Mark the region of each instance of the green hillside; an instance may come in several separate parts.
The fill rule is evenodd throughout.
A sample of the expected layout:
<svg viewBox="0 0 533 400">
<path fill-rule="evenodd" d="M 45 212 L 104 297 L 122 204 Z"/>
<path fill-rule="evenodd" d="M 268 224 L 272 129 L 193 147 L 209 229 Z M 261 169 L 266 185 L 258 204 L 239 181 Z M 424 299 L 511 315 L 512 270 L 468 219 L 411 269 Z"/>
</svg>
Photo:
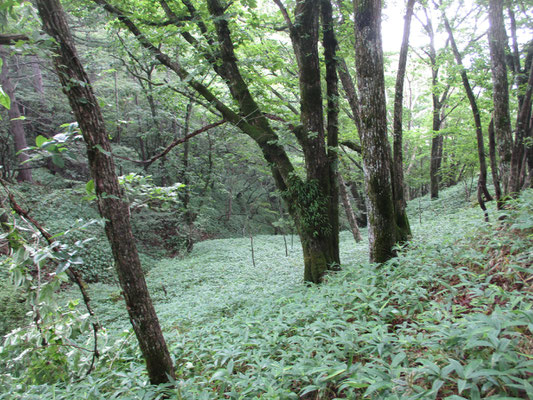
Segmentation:
<svg viewBox="0 0 533 400">
<path fill-rule="evenodd" d="M 484 223 L 479 208 L 454 208 L 464 200 L 460 187 L 447 190 L 440 201 L 416 200 L 409 205 L 415 237 L 393 260 L 381 266 L 368 264 L 366 239 L 356 245 L 348 231 L 342 233 L 342 271 L 329 276 L 325 285 L 308 287 L 302 283 L 301 248 L 287 236 L 287 257 L 283 236 L 259 236 L 253 238 L 255 267 L 252 262 L 250 238 L 212 240 L 199 243 L 188 257 L 162 260 L 151 268 L 146 278 L 179 376 L 175 389 L 148 386 L 143 363 L 132 333 L 117 285 L 91 284 L 90 291 L 98 318 L 105 328 L 99 339 L 100 356 L 94 372 L 84 377 L 90 358 L 70 347 L 59 349 L 66 355 L 61 364 L 39 362 L 40 358 L 25 354 L 14 355 L 21 347 L 2 347 L 2 398 L 47 399 L 147 399 L 168 397 L 179 399 L 322 399 L 347 398 L 392 399 L 426 399 L 527 398 L 533 396 L 532 376 L 533 320 L 531 281 L 531 261 L 533 257 L 533 192 L 527 191 L 500 222 L 491 209 L 491 224 Z M 92 346 L 89 331 L 73 340 L 83 348 Z M 73 288 L 62 296 L 78 296 Z"/>
</svg>

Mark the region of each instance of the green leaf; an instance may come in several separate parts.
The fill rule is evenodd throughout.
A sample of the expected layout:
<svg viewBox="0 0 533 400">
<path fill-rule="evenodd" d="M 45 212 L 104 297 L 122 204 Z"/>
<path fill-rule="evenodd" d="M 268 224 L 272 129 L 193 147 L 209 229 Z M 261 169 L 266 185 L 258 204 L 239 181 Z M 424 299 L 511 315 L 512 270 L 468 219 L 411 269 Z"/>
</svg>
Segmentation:
<svg viewBox="0 0 533 400">
<path fill-rule="evenodd" d="M 91 179 L 86 183 L 85 188 L 87 194 L 90 195 L 95 193 L 95 185 L 94 180 Z"/>
<path fill-rule="evenodd" d="M 98 145 L 93 146 L 97 149 L 102 153 L 108 156 L 112 155 L 111 154 L 110 152 L 105 150 L 100 144 L 96 144 Z"/>
<path fill-rule="evenodd" d="M 370 385 L 365 392 L 363 396 L 364 397 L 368 396 L 373 393 L 380 390 L 391 387 L 391 382 L 387 381 L 380 381 Z"/>
<path fill-rule="evenodd" d="M 461 394 L 463 392 L 466 387 L 467 383 L 467 381 L 462 379 L 460 379 L 457 381 L 458 393 Z"/>
<path fill-rule="evenodd" d="M 61 168 L 64 168 L 65 164 L 64 160 L 60 155 L 56 154 L 55 153 L 52 157 L 52 162 L 57 166 Z"/>
<path fill-rule="evenodd" d="M 38 147 L 42 147 L 49 139 L 41 135 L 38 135 L 35 140 L 36 146 Z"/>
<path fill-rule="evenodd" d="M 437 394 L 442 386 L 443 386 L 444 382 L 443 380 L 439 379 L 438 379 L 433 382 L 432 389 L 433 394 Z"/>
<path fill-rule="evenodd" d="M 70 261 L 64 261 L 60 263 L 56 269 L 55 274 L 56 272 L 56 276 L 57 275 L 65 271 L 69 268 L 71 264 Z"/>
<path fill-rule="evenodd" d="M 396 354 L 393 358 L 391 362 L 391 368 L 396 368 L 406 357 L 405 351 L 400 353 Z"/>
<path fill-rule="evenodd" d="M 12 118 L 11 121 L 23 120 L 26 120 L 26 117 L 24 116 L 18 116 L 20 117 Z"/>
<path fill-rule="evenodd" d="M 346 371 L 346 368 L 342 368 L 332 373 L 323 379 L 323 381 L 328 381 Z"/>
<path fill-rule="evenodd" d="M 5 93 L 3 89 L 0 86 L 0 105 L 4 106 L 5 108 L 9 110 L 10 108 L 10 104 L 11 104 L 9 96 Z"/>
<path fill-rule="evenodd" d="M 211 376 L 210 382 L 217 380 L 222 380 L 222 378 L 225 378 L 228 374 L 228 373 L 227 369 L 223 368 L 219 369 Z"/>
</svg>

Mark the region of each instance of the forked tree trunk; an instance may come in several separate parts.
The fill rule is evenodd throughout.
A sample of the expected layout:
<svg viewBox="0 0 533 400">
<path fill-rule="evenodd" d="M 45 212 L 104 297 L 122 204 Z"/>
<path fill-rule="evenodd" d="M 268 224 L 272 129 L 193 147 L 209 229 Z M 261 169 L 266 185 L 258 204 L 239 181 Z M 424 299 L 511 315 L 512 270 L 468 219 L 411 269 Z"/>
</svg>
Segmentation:
<svg viewBox="0 0 533 400">
<path fill-rule="evenodd" d="M 503 12 L 503 0 L 489 0 L 489 44 L 491 59 L 491 67 L 493 87 L 493 102 L 494 108 L 493 117 L 494 129 L 499 157 L 499 176 L 503 185 L 503 190 L 505 196 L 509 193 L 510 187 L 511 154 L 513 146 L 513 141 L 511 131 L 511 124 L 509 108 L 509 89 L 507 73 L 506 56 L 507 39 L 505 31 Z M 515 162 L 521 163 L 522 153 Z M 518 164 L 517 169 L 520 169 Z"/>
<path fill-rule="evenodd" d="M 529 78 L 527 84 L 527 88 L 522 98 L 517 118 L 516 135 L 512 153 L 510 178 L 509 183 L 509 190 L 510 194 L 515 195 L 521 190 L 523 181 L 525 181 L 525 174 L 521 174 L 522 169 L 525 173 L 526 168 L 521 168 L 524 154 L 526 155 L 530 172 L 530 179 L 533 184 L 533 178 L 531 175 L 533 164 L 533 146 L 529 145 L 526 150 L 525 145 L 525 138 L 533 139 L 533 121 L 532 106 L 533 84 L 533 65 L 529 64 Z"/>
<path fill-rule="evenodd" d="M 354 0 L 355 24 L 355 46 L 357 77 L 360 101 L 361 127 L 360 133 L 364 166 L 366 194 L 368 198 L 367 205 L 368 209 L 370 260 L 374 262 L 383 262 L 391 258 L 394 254 L 393 248 L 396 241 L 396 232 L 397 228 L 394 210 L 393 195 L 391 181 L 391 151 L 387 136 L 386 105 L 381 34 L 381 0 Z"/>
<path fill-rule="evenodd" d="M 65 14 L 58 0 L 37 0 L 36 4 L 43 23 L 43 29 L 58 43 L 54 50 L 54 65 L 64 91 L 67 96 L 86 143 L 90 169 L 95 186 L 100 214 L 106 219 L 105 230 L 113 252 L 120 284 L 123 291 L 129 316 L 147 366 L 148 373 L 151 383 L 156 384 L 168 382 L 174 375 L 173 365 L 147 288 L 131 229 L 128 206 L 123 200 L 111 154 L 111 149 L 103 118 L 88 77 L 79 59 L 70 33 Z"/>
<path fill-rule="evenodd" d="M 2 69 L 0 75 L 0 83 L 3 88 L 10 99 L 11 105 L 8 111 L 9 124 L 11 132 L 13 136 L 16 158 L 19 164 L 18 167 L 19 171 L 16 177 L 17 182 L 33 182 L 30 163 L 27 163 L 29 156 L 21 150 L 27 148 L 27 144 L 24 127 L 15 93 L 15 89 L 8 75 L 8 69 L 7 58 L 3 49 L 0 48 L 0 56 L 3 62 Z"/>
</svg>

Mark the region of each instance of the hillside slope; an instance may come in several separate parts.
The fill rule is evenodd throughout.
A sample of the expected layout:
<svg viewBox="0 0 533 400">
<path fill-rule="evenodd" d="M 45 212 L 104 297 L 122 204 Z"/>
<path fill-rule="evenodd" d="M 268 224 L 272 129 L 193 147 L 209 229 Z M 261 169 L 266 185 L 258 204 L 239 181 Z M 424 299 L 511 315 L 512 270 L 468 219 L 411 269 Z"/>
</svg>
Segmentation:
<svg viewBox="0 0 533 400">
<path fill-rule="evenodd" d="M 302 282 L 301 252 L 296 239 L 287 238 L 288 257 L 282 236 L 262 236 L 253 238 L 255 267 L 251 258 L 250 238 L 215 240 L 199 243 L 187 258 L 162 260 L 150 270 L 147 279 L 179 376 L 175 389 L 147 387 L 142 361 L 129 328 L 118 289 L 111 285 L 97 284 L 90 286 L 98 316 L 107 330 L 101 337 L 101 355 L 95 372 L 76 382 L 28 382 L 8 368 L 2 371 L 0 398 L 67 399 L 142 399 L 161 398 L 165 393 L 176 399 L 299 399 L 367 398 L 372 399 L 422 399 L 533 398 L 533 335 L 532 285 L 533 235 L 533 191 L 528 191 L 507 211 L 505 222 L 497 221 L 495 210 L 491 210 L 491 224 L 484 223 L 479 209 L 465 205 L 460 188 L 451 188 L 438 201 L 416 200 L 409 206 L 415 238 L 397 257 L 384 265 L 370 265 L 367 261 L 367 239 L 356 245 L 348 231 L 341 234 L 343 271 L 330 276 L 322 286 L 305 287 Z"/>
</svg>

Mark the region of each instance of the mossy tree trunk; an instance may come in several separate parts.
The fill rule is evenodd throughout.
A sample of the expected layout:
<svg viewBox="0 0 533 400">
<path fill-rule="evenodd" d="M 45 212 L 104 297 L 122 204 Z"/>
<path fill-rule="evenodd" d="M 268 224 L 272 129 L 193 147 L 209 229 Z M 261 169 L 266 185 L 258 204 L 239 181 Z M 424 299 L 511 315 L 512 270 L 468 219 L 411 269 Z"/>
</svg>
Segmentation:
<svg viewBox="0 0 533 400">
<path fill-rule="evenodd" d="M 334 34 L 331 4 L 329 0 L 322 0 L 318 8 L 315 0 L 302 0 L 296 2 L 293 22 L 280 1 L 276 1 L 282 12 L 290 32 L 290 36 L 297 62 L 300 92 L 300 126 L 293 131 L 303 150 L 306 166 L 306 181 L 293 179 L 288 187 L 289 196 L 286 200 L 298 230 L 303 249 L 305 269 L 304 280 L 311 282 L 320 282 L 327 269 L 334 269 L 340 265 L 339 248 L 338 204 L 339 191 L 337 178 L 338 118 L 338 86 L 336 52 L 337 42 Z M 318 42 L 320 34 L 319 16 L 322 20 L 324 56 L 326 66 L 327 120 L 325 124 L 324 116 Z"/>
<path fill-rule="evenodd" d="M 507 73 L 506 56 L 507 39 L 505 29 L 503 13 L 503 0 L 489 0 L 489 29 L 488 33 L 491 63 L 491 68 L 493 87 L 493 103 L 494 107 L 493 116 L 494 130 L 500 162 L 499 163 L 499 177 L 503 185 L 503 189 L 504 195 L 509 193 L 509 188 L 513 142 L 511 130 L 511 123 L 509 107 L 509 89 Z M 523 158 L 520 157 L 519 165 Z"/>
<path fill-rule="evenodd" d="M 414 6 L 416 0 L 408 0 L 405 17 L 403 36 L 399 59 L 398 69 L 395 87 L 393 130 L 393 144 L 392 183 L 395 212 L 397 228 L 397 242 L 404 242 L 410 238 L 411 234 L 410 226 L 406 211 L 405 188 L 403 166 L 403 96 L 408 50 L 411 22 L 413 14 Z"/>
<path fill-rule="evenodd" d="M 147 38 L 142 32 L 136 22 L 120 9 L 103 0 L 92 0 L 118 18 L 152 56 L 176 74 L 223 115 L 225 119 L 255 141 L 269 165 L 277 187 L 280 191 L 298 230 L 304 251 L 305 281 L 319 283 L 326 271 L 339 263 L 338 236 L 338 189 L 336 181 L 336 124 L 334 115 L 328 113 L 328 126 L 326 139 L 321 82 L 320 65 L 318 54 L 319 18 L 321 7 L 330 4 L 328 0 L 321 3 L 314 0 L 298 0 L 295 7 L 294 24 L 280 1 L 276 0 L 288 24 L 294 50 L 298 63 L 300 83 L 300 126 L 291 128 L 301 147 L 306 161 L 306 177 L 297 176 L 289 157 L 267 117 L 250 91 L 248 85 L 241 72 L 228 22 L 231 17 L 226 12 L 227 4 L 219 0 L 206 0 L 211 21 L 205 20 L 191 2 L 183 0 L 191 19 L 198 27 L 198 36 L 194 37 L 182 25 L 171 4 L 163 0 L 158 1 L 169 21 L 174 21 L 179 33 L 199 53 L 226 85 L 237 109 L 231 108 L 186 70 Z M 334 91 L 331 67 L 335 68 L 335 62 L 329 61 L 329 70 L 327 74 L 328 90 Z M 216 38 L 210 33 L 209 24 L 213 24 Z M 333 56 L 325 55 L 326 59 L 336 59 L 331 51 Z M 327 110 L 331 110 L 336 106 L 329 106 Z M 313 207 L 306 209 L 310 203 Z"/>
<path fill-rule="evenodd" d="M 64 91 L 67 96 L 86 143 L 89 163 L 98 201 L 99 213 L 106 219 L 105 230 L 112 249 L 120 284 L 123 291 L 130 320 L 145 360 L 150 381 L 154 384 L 169 382 L 174 375 L 173 365 L 146 284 L 131 229 L 128 205 L 123 201 L 111 152 L 111 148 L 101 111 L 87 75 L 79 59 L 67 22 L 65 14 L 58 0 L 37 0 L 36 4 L 43 23 L 43 29 L 58 43 L 54 48 L 54 66 Z"/>
<path fill-rule="evenodd" d="M 393 248 L 396 241 L 397 229 L 391 180 L 391 151 L 387 136 L 386 105 L 381 32 L 381 0 L 354 0 L 355 25 L 355 45 L 357 80 L 359 94 L 361 126 L 360 133 L 364 165 L 365 185 L 367 195 L 368 227 L 370 250 L 370 260 L 374 262 L 383 262 L 389 259 L 394 255 Z"/>
</svg>

